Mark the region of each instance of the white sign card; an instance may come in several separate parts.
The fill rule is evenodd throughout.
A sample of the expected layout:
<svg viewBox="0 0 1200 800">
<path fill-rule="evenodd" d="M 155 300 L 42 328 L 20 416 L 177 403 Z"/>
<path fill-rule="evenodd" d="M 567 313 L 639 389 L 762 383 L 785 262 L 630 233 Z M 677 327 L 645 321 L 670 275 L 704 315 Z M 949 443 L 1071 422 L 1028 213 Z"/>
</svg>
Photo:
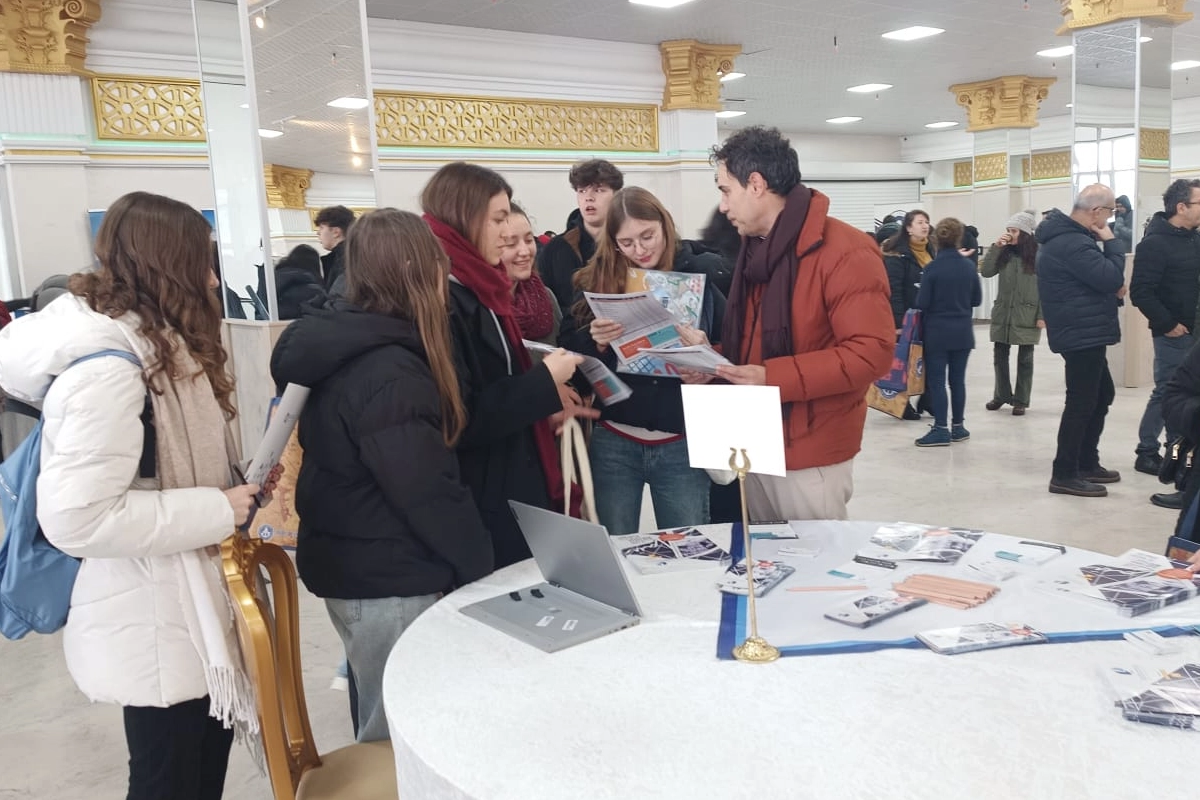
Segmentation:
<svg viewBox="0 0 1200 800">
<path fill-rule="evenodd" d="M 739 451 L 744 449 L 750 462 L 750 473 L 784 476 L 786 472 L 781 402 L 779 388 L 774 386 L 714 385 L 685 385 L 681 387 L 690 465 L 694 468 L 730 470 L 731 447 Z"/>
</svg>

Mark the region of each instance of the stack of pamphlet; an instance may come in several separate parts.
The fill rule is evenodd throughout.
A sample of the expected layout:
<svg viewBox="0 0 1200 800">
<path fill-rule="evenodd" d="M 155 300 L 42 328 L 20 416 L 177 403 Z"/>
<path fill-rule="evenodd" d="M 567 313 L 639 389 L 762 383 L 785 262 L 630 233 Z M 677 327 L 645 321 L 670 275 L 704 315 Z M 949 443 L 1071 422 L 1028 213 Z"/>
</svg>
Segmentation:
<svg viewBox="0 0 1200 800">
<path fill-rule="evenodd" d="M 1116 692 L 1116 702 L 1126 720 L 1169 726 L 1191 730 L 1200 730 L 1200 664 L 1189 663 L 1170 670 L 1150 670 L 1137 667 L 1118 667 L 1110 669 L 1107 674 L 1110 685 Z"/>
<path fill-rule="evenodd" d="M 1140 551 L 1129 551 L 1115 564 L 1098 563 L 1081 567 L 1080 571 L 1093 589 L 1097 590 L 1103 598 L 1114 605 L 1122 616 L 1133 617 L 1195 598 L 1200 591 L 1200 574 L 1189 571 L 1186 563 L 1169 560 L 1160 556 Z"/>
<path fill-rule="evenodd" d="M 1021 624 L 1002 624 L 988 622 L 923 632 L 917 634 L 916 638 L 936 652 L 942 654 L 952 654 L 1025 644 L 1042 643 L 1048 641 L 1044 635 L 1027 625 Z"/>
</svg>

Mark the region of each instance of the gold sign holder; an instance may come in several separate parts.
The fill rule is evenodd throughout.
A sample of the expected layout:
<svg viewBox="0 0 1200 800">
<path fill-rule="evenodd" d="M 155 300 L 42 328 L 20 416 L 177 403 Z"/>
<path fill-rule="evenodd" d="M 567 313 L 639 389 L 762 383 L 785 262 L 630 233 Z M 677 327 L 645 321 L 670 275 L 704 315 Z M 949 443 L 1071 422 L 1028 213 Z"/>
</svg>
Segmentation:
<svg viewBox="0 0 1200 800">
<path fill-rule="evenodd" d="M 748 586 L 748 613 L 750 625 L 750 636 L 732 651 L 736 660 L 753 663 L 770 663 L 780 658 L 780 651 L 758 635 L 754 578 L 754 561 L 752 555 L 745 485 L 745 480 L 751 465 L 745 449 L 740 450 L 740 462 L 738 448 L 730 448 L 731 454 L 729 461 L 729 468 L 736 472 L 739 484 L 742 513 L 744 544 L 744 553 Z"/>
</svg>

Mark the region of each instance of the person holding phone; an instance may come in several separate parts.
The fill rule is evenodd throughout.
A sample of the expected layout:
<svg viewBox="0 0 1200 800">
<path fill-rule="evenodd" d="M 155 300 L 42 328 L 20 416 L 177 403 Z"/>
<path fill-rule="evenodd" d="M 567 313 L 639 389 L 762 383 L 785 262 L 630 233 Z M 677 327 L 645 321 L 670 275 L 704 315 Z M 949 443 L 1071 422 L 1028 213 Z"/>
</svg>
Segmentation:
<svg viewBox="0 0 1200 800">
<path fill-rule="evenodd" d="M 1041 330 L 1045 327 L 1038 291 L 1036 268 L 1038 245 L 1035 235 L 1035 210 L 1026 210 L 1013 215 L 1006 224 L 1006 230 L 986 253 L 979 270 L 982 277 L 999 276 L 997 293 L 991 314 L 990 338 L 993 343 L 994 386 L 992 399 L 984 406 L 991 412 L 1007 404 L 1011 404 L 1013 416 L 1024 416 L 1030 403 L 1034 362 L 1034 348 L 1040 342 Z M 1010 378 L 1010 353 L 1013 345 L 1018 347 L 1016 388 Z"/>
</svg>

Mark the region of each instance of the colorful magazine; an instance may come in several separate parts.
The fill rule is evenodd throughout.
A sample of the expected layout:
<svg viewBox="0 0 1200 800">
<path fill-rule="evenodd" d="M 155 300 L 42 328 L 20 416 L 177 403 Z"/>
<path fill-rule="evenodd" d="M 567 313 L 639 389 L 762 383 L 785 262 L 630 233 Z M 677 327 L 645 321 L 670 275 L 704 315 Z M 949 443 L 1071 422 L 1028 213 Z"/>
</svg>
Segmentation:
<svg viewBox="0 0 1200 800">
<path fill-rule="evenodd" d="M 723 563 L 729 559 L 729 554 L 706 536 L 695 528 L 678 528 L 657 533 L 628 537 L 632 544 L 621 549 L 621 554 L 643 574 L 668 572 Z"/>
<path fill-rule="evenodd" d="M 628 272 L 625 289 L 626 293 L 649 292 L 682 324 L 696 326 L 702 312 L 706 280 L 706 275 L 699 273 L 691 273 L 630 268 Z"/>
<path fill-rule="evenodd" d="M 1002 624 L 989 622 L 917 633 L 916 638 L 936 652 L 942 654 L 954 654 L 979 650 L 1011 646 L 1047 642 L 1047 637 L 1029 626 L 1021 624 Z"/>
<path fill-rule="evenodd" d="M 954 564 L 985 534 L 984 530 L 952 527 L 943 527 L 899 522 L 881 526 L 871 538 L 868 546 L 859 551 L 857 555 L 866 558 L 893 561 L 927 561 Z"/>
</svg>

